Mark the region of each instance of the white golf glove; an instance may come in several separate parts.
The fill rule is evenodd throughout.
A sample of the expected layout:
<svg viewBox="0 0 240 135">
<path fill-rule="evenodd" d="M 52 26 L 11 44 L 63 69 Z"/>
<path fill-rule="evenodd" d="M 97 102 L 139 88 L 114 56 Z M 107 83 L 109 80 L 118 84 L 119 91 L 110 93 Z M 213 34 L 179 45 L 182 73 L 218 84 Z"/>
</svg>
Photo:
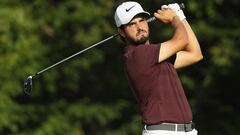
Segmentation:
<svg viewBox="0 0 240 135">
<path fill-rule="evenodd" d="M 162 5 L 161 8 L 161 9 L 166 8 L 170 8 L 166 5 Z"/>
<path fill-rule="evenodd" d="M 173 4 L 165 5 L 162 6 L 161 9 L 166 8 L 170 8 L 175 11 L 178 16 L 180 19 L 182 21 L 187 18 L 185 16 L 184 14 L 179 5 L 180 4 L 174 3 Z"/>
</svg>

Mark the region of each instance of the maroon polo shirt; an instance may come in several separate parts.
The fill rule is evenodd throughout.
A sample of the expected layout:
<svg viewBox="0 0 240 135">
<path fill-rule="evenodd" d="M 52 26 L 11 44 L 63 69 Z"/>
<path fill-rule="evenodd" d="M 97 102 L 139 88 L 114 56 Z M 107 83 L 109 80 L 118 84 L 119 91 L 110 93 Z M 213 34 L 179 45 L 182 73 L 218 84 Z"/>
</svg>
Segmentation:
<svg viewBox="0 0 240 135">
<path fill-rule="evenodd" d="M 192 113 L 186 97 L 180 80 L 174 67 L 170 59 L 164 61 L 159 63 L 158 61 L 159 55 L 160 45 L 152 44 L 151 45 L 147 44 L 148 45 L 144 45 L 134 46 L 130 45 L 126 46 L 124 55 L 125 59 L 125 69 L 131 86 L 137 98 L 140 107 L 140 111 L 143 119 L 143 124 L 159 124 L 164 122 L 179 123 L 187 123 L 192 121 Z"/>
</svg>

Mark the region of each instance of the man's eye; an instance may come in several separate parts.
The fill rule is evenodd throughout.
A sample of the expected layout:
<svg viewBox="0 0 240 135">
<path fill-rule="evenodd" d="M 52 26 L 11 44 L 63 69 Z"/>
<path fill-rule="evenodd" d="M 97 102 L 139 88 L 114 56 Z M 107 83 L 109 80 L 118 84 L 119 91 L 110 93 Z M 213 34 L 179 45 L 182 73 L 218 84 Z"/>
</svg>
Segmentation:
<svg viewBox="0 0 240 135">
<path fill-rule="evenodd" d="M 129 23 L 129 26 L 132 26 L 136 23 Z"/>
<path fill-rule="evenodd" d="M 142 22 L 146 20 L 147 19 L 141 19 L 140 22 Z"/>
</svg>

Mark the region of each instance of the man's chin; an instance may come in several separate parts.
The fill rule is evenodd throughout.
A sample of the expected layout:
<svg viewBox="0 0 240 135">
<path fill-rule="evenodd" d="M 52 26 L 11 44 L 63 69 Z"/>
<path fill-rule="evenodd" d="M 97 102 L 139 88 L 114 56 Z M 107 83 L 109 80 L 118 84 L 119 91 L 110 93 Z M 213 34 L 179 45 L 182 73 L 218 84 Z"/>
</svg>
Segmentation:
<svg viewBox="0 0 240 135">
<path fill-rule="evenodd" d="M 142 37 L 138 40 L 134 41 L 134 43 L 132 44 L 137 45 L 144 44 L 150 39 L 147 37 Z"/>
<path fill-rule="evenodd" d="M 141 44 L 145 44 L 149 39 L 149 37 L 147 36 L 143 36 L 138 39 L 128 38 L 126 38 L 128 43 L 133 45 L 137 45 L 136 46 Z"/>
</svg>

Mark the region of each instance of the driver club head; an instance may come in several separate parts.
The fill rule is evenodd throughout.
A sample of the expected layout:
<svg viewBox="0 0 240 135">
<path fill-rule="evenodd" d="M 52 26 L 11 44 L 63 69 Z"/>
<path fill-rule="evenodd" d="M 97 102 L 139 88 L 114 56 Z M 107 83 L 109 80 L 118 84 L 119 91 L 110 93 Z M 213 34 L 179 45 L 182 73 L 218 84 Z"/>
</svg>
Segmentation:
<svg viewBox="0 0 240 135">
<path fill-rule="evenodd" d="M 32 81 L 33 77 L 31 76 L 29 76 L 26 80 L 25 78 L 24 85 L 24 92 L 29 95 L 30 95 L 30 94 L 32 90 Z"/>
</svg>

